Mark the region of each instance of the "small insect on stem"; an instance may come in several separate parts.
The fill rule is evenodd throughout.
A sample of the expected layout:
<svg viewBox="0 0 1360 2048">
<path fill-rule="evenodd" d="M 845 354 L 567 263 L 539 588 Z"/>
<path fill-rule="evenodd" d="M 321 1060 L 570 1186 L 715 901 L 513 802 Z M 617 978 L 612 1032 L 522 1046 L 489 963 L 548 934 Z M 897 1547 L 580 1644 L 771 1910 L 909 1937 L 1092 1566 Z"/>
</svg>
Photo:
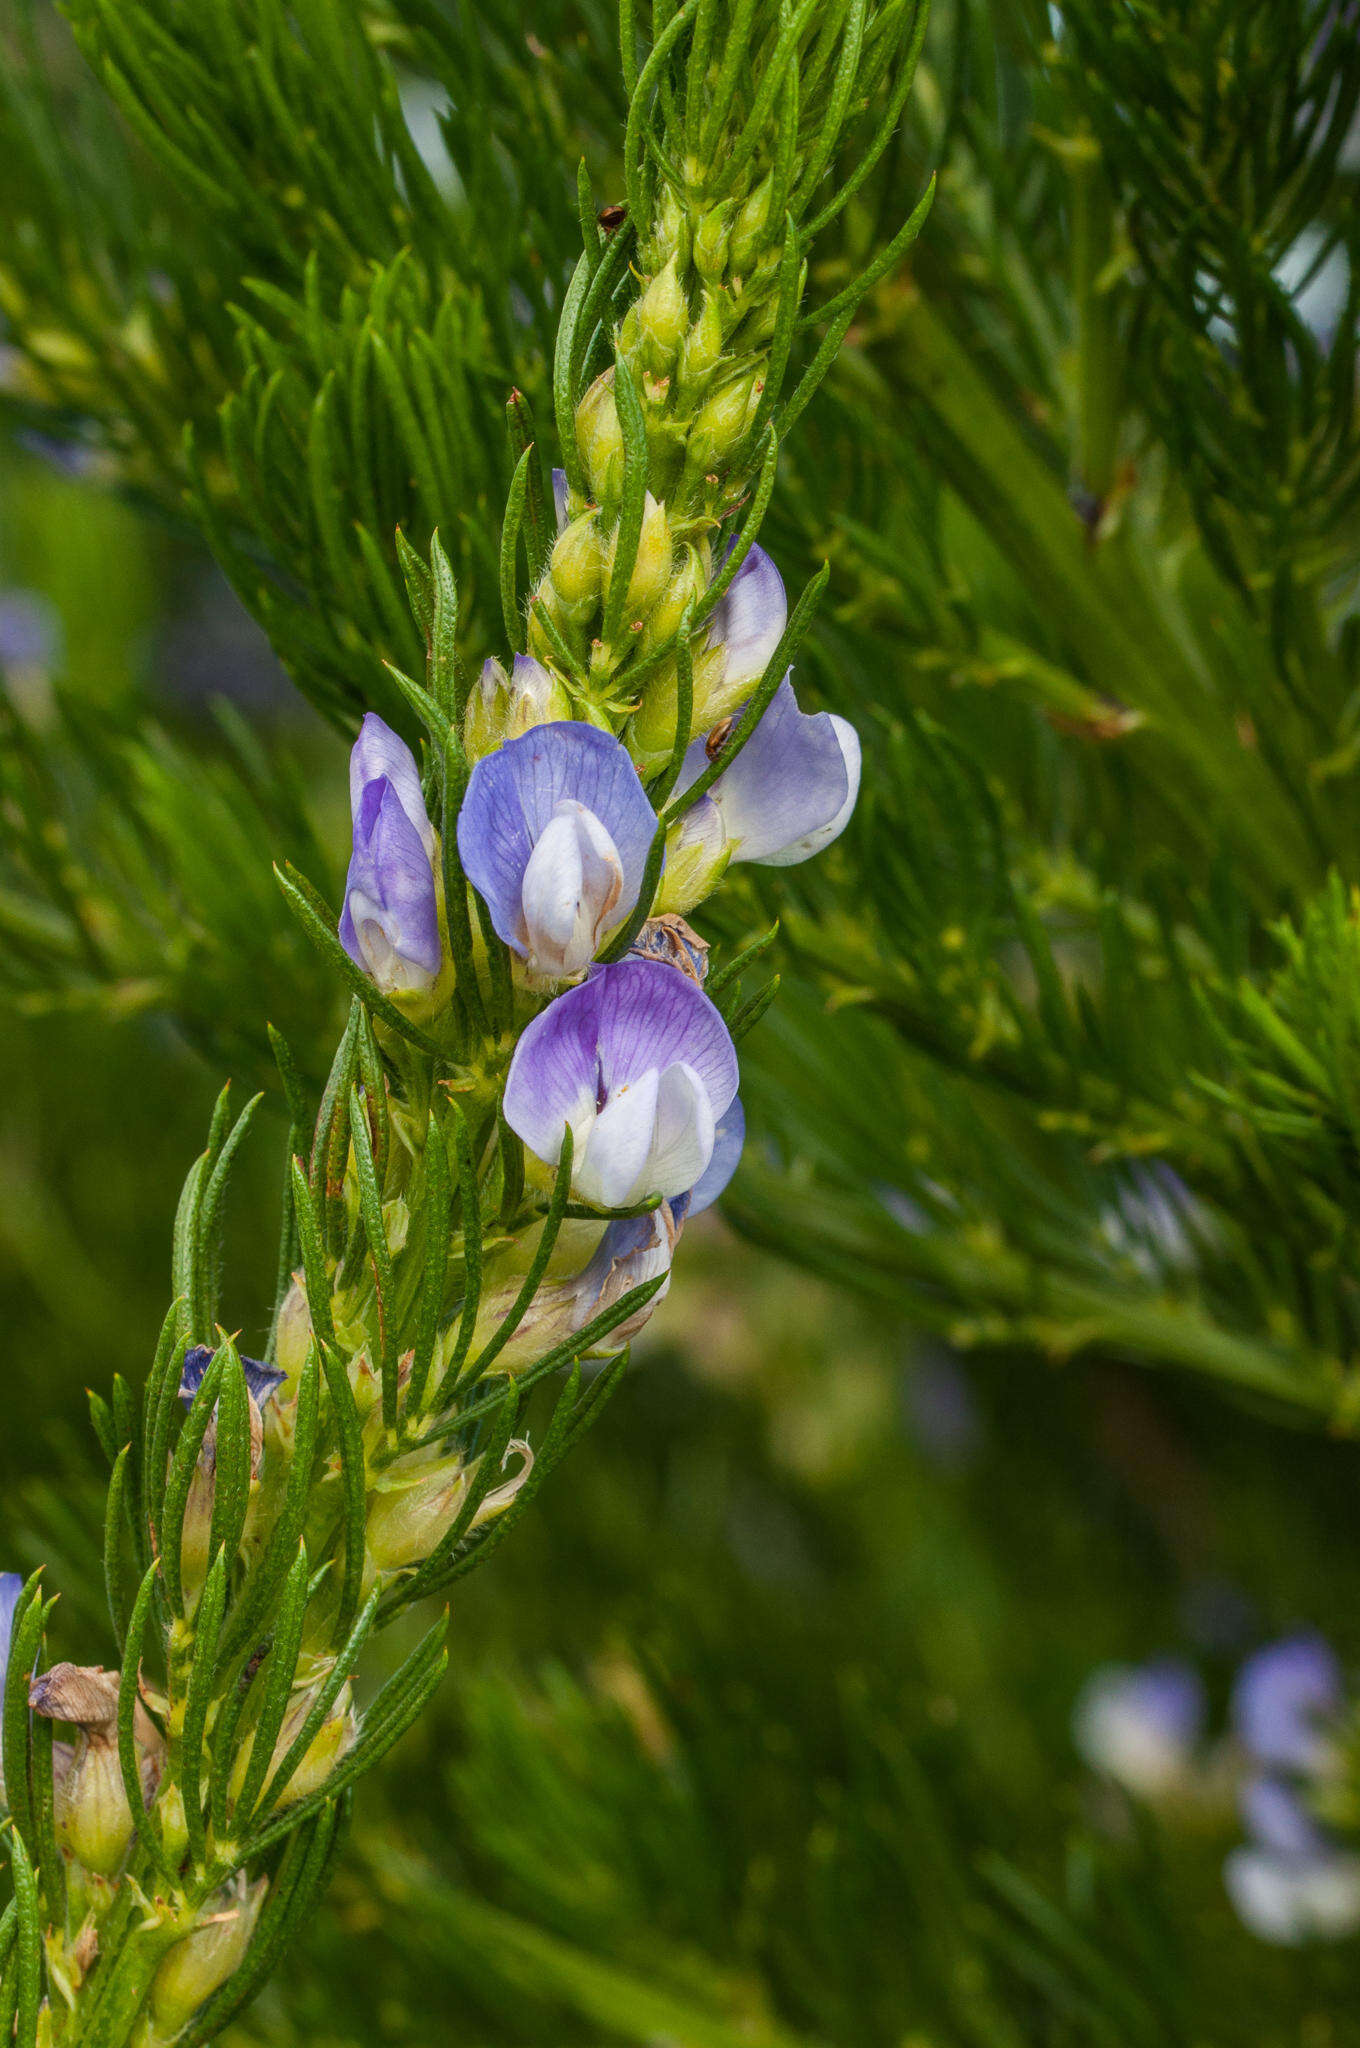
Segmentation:
<svg viewBox="0 0 1360 2048">
<path fill-rule="evenodd" d="M 601 207 L 597 215 L 597 223 L 605 233 L 612 234 L 622 226 L 627 217 L 627 205 L 621 202 L 613 202 Z"/>
</svg>

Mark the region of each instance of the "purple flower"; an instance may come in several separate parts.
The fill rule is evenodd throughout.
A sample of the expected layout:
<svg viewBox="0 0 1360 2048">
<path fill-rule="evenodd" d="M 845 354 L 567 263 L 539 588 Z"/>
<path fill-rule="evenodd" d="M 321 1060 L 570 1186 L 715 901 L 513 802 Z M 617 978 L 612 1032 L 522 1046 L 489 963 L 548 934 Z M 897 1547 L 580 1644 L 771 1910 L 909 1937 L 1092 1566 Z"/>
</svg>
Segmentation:
<svg viewBox="0 0 1360 2048">
<path fill-rule="evenodd" d="M 860 781 L 860 744 L 853 726 L 833 713 L 802 714 L 787 675 L 740 753 L 682 819 L 667 854 L 674 877 L 663 893 L 669 907 L 685 908 L 707 892 L 730 861 L 750 861 L 773 866 L 792 865 L 813 856 L 841 833 L 855 805 Z M 710 749 L 720 745 L 726 735 L 719 729 L 693 742 L 686 754 L 676 793 L 683 795 L 710 765 Z"/>
<path fill-rule="evenodd" d="M 1153 1798 L 1175 1791 L 1186 1777 L 1203 1723 L 1205 1707 L 1203 1684 L 1192 1666 L 1169 1657 L 1141 1666 L 1110 1665 L 1097 1669 L 1084 1687 L 1073 1714 L 1073 1737 L 1086 1762 L 1140 1797 Z"/>
<path fill-rule="evenodd" d="M 498 935 L 542 978 L 564 979 L 584 971 L 607 933 L 629 916 L 637 901 L 657 820 L 626 750 L 612 735 L 576 722 L 537 726 L 488 755 L 474 766 L 458 819 L 458 847 L 464 870 L 487 904 Z"/>
<path fill-rule="evenodd" d="M 1235 1682 L 1232 1703 L 1233 1718 L 1241 1741 L 1258 1762 L 1277 1769 L 1314 1773 L 1326 1765 L 1330 1747 L 1325 1728 L 1340 1712 L 1343 1695 L 1340 1667 L 1330 1646 L 1317 1633 L 1303 1632 L 1263 1647 L 1244 1663 Z"/>
<path fill-rule="evenodd" d="M 261 1410 L 288 1376 L 282 1370 L 242 1355 L 240 1359 L 249 1394 Z M 199 1345 L 186 1350 L 183 1361 L 179 1396 L 187 1408 L 191 1405 L 215 1353 L 214 1349 Z"/>
<path fill-rule="evenodd" d="M 666 1276 L 658 1292 L 599 1340 L 598 1353 L 617 1353 L 643 1326 L 668 1293 L 672 1259 L 684 1222 L 719 1198 L 738 1164 L 744 1136 L 744 1120 L 740 1101 L 735 1097 L 717 1126 L 710 1162 L 694 1188 L 640 1217 L 615 1219 L 607 1225 L 588 1263 L 571 1278 L 542 1287 L 498 1360 L 499 1369 L 512 1373 L 575 1334 L 628 1293 L 658 1276 Z M 485 1303 L 475 1342 L 489 1342 L 517 1296 L 517 1284 L 497 1290 Z"/>
<path fill-rule="evenodd" d="M 567 1127 L 573 1131 L 573 1184 L 579 1196 L 603 1207 L 620 1207 L 658 1194 L 671 1199 L 697 1188 L 715 1156 L 719 1124 L 732 1105 L 739 1079 L 734 1045 L 715 1006 L 690 979 L 659 963 L 630 959 L 591 970 L 586 981 L 553 1001 L 524 1031 L 512 1061 L 504 1096 L 504 1116 L 532 1152 L 550 1165 L 558 1160 Z"/>
<path fill-rule="evenodd" d="M 350 758 L 350 785 L 354 836 L 339 935 L 345 950 L 385 994 L 428 991 L 438 978 L 443 963 L 434 864 L 436 840 L 425 809 L 416 761 L 403 741 L 374 714 L 366 715 Z"/>
<path fill-rule="evenodd" d="M 62 633 L 60 618 L 51 604 L 36 592 L 17 588 L 0 592 L 0 670 L 27 671 L 49 671 L 56 667 L 61 657 Z"/>
</svg>

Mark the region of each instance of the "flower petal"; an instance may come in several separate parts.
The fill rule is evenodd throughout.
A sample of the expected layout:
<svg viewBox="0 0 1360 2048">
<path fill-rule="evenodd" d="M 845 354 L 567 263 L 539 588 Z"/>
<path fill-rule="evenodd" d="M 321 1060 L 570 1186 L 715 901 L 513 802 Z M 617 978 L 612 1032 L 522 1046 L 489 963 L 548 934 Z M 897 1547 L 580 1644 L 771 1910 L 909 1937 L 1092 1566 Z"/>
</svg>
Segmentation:
<svg viewBox="0 0 1360 2048">
<path fill-rule="evenodd" d="M 241 1354 L 240 1359 L 248 1390 L 258 1408 L 262 1409 L 288 1375 L 274 1367 Z M 187 1350 L 183 1358 L 179 1395 L 186 1408 L 191 1405 L 216 1351 L 200 1344 Z"/>
<path fill-rule="evenodd" d="M 696 1075 L 715 1125 L 735 1097 L 738 1075 L 735 1049 L 719 1012 L 694 982 L 663 964 L 628 958 L 616 964 L 595 968 L 586 981 L 554 1000 L 525 1028 L 512 1060 L 504 1097 L 504 1113 L 511 1126 L 537 1156 L 552 1165 L 558 1160 L 566 1124 L 588 1141 L 593 1120 L 622 1089 L 635 1089 L 647 1077 L 682 1063 Z"/>
<path fill-rule="evenodd" d="M 390 780 L 369 785 L 362 800 L 363 838 L 357 833 L 348 873 L 339 935 L 347 953 L 386 991 L 430 986 L 440 972 L 442 955 L 434 877 L 427 851 Z"/>
<path fill-rule="evenodd" d="M 736 1171 L 744 1145 L 745 1133 L 744 1111 L 739 1097 L 734 1098 L 727 1111 L 716 1123 L 713 1148 L 709 1163 L 693 1187 L 677 1220 L 685 1220 L 701 1212 L 720 1198 Z"/>
<path fill-rule="evenodd" d="M 715 1119 L 701 1078 L 685 1062 L 676 1062 L 663 1073 L 658 1095 L 652 1145 L 633 1200 L 656 1192 L 674 1200 L 695 1186 L 711 1162 L 715 1136 Z"/>
<path fill-rule="evenodd" d="M 1234 1908 L 1247 1930 L 1260 1939 L 1280 1946 L 1298 1946 L 1311 1938 L 1342 1939 L 1360 1927 L 1360 1858 L 1330 1850 L 1313 1857 L 1287 1857 L 1268 1850 L 1243 1847 L 1232 1851 L 1224 1863 L 1224 1881 Z"/>
<path fill-rule="evenodd" d="M 847 722 L 826 713 L 801 713 L 790 682 L 786 676 L 742 750 L 709 790 L 709 799 L 719 810 L 734 859 L 786 866 L 808 858 L 837 835 L 848 819 L 858 792 L 860 757 L 858 738 Z M 679 788 L 687 788 L 707 764 L 702 742 L 696 742 L 687 753 Z"/>
<path fill-rule="evenodd" d="M 1246 1830 L 1260 1847 L 1288 1856 L 1311 1856 L 1326 1848 L 1325 1839 L 1293 1787 L 1276 1778 L 1261 1776 L 1248 1781 L 1239 1794 L 1239 1807 Z"/>
<path fill-rule="evenodd" d="M 1343 1683 L 1337 1658 L 1320 1634 L 1304 1632 L 1263 1647 L 1244 1663 L 1236 1679 L 1232 1702 L 1233 1717 L 1241 1741 L 1259 1762 L 1278 1768 L 1311 1771 L 1323 1761 L 1329 1747 L 1324 1727 L 1340 1713 Z"/>
<path fill-rule="evenodd" d="M 569 522 L 569 487 L 566 471 L 561 468 L 553 468 L 552 473 L 552 488 L 556 519 L 556 530 L 559 535 L 564 531 Z"/>
<path fill-rule="evenodd" d="M 579 1150 L 573 1173 L 573 1186 L 582 1198 L 603 1207 L 620 1207 L 632 1202 L 653 1148 L 661 1075 L 653 1068 L 612 1094 L 591 1121 L 583 1147 Z"/>
<path fill-rule="evenodd" d="M 758 545 L 753 545 L 724 596 L 713 610 L 707 641 L 709 648 L 721 645 L 725 650 L 724 686 L 731 687 L 757 683 L 772 657 L 787 624 L 787 602 L 782 579 L 771 557 Z"/>
<path fill-rule="evenodd" d="M 522 926 L 522 886 L 535 846 L 566 799 L 592 813 L 614 843 L 623 880 L 610 922 L 620 923 L 635 906 L 657 820 L 628 753 L 612 735 L 580 723 L 560 722 L 537 726 L 488 755 L 474 766 L 458 819 L 458 847 L 465 871 L 486 902 L 498 935 L 524 958 L 529 952 Z"/>
<path fill-rule="evenodd" d="M 533 848 L 521 885 L 521 928 L 530 962 L 541 972 L 562 978 L 580 973 L 591 961 L 605 932 L 617 919 L 617 908 L 623 889 L 622 865 L 610 834 L 591 811 L 573 800 L 563 799 Z"/>
<path fill-rule="evenodd" d="M 1204 1718 L 1204 1687 L 1193 1667 L 1173 1658 L 1140 1666 L 1108 1665 L 1097 1668 L 1086 1683 L 1073 1712 L 1073 1739 L 1087 1763 L 1140 1797 L 1155 1798 L 1176 1790 L 1185 1779 Z"/>
<path fill-rule="evenodd" d="M 404 812 L 417 833 L 428 858 L 433 861 L 436 840 L 426 810 L 417 763 L 408 746 L 374 713 L 365 716 L 350 758 L 350 789 L 352 818 L 358 829 L 368 786 L 385 781 L 391 786 Z"/>
</svg>

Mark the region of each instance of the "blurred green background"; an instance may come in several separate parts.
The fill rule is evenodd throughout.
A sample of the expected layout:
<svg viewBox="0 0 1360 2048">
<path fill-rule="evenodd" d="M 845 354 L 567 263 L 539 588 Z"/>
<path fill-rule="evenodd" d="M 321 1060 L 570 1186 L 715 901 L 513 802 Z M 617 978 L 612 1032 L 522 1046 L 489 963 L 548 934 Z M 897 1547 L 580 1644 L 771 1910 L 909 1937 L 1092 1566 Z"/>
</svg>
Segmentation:
<svg viewBox="0 0 1360 2048">
<path fill-rule="evenodd" d="M 705 1219 L 605 1421 L 518 1537 L 456 1595 L 451 1680 L 380 1782 L 365 1782 L 331 1910 L 233 2039 L 284 2043 L 767 2044 L 1255 2043 L 1325 2048 L 1360 2039 L 1356 1945 L 1276 1952 L 1241 1930 L 1221 1888 L 1221 1860 L 1238 1833 L 1228 1797 L 1156 1822 L 1092 1779 L 1072 1747 L 1072 1703 L 1093 1666 L 1174 1651 L 1199 1663 L 1220 1725 L 1232 1671 L 1255 1642 L 1304 1622 L 1360 1660 L 1360 1570 L 1344 1531 L 1355 1495 L 1355 1452 L 1173 1378 L 988 1355 L 970 1360 L 752 1250 Z M 63 1599 L 58 1654 L 105 1655 L 97 1545 L 99 1480 L 81 1389 L 141 1375 L 164 1308 L 173 1204 L 221 1080 L 217 1065 L 155 1011 L 154 956 L 192 933 L 148 930 L 148 986 L 128 985 L 122 1018 L 33 990 L 0 1023 L 0 1300 L 6 1397 L 0 1443 L 0 1560 L 48 1566 Z M 301 778 L 327 858 L 342 855 L 343 749 L 279 677 L 265 646 L 197 548 L 17 446 L 0 467 L 0 619 L 9 625 L 9 686 L 41 727 L 55 676 L 79 716 L 155 718 L 181 763 L 187 801 L 209 804 L 224 701 L 244 707 L 272 757 Z M 268 1313 L 281 1124 L 266 1116 L 234 1183 L 226 1299 L 252 1339 Z M 335 1003 L 299 954 L 258 1006 Z M 73 763 L 52 855 L 76 862 L 86 796 Z M 260 871 L 276 851 L 265 808 L 257 824 Z"/>
</svg>

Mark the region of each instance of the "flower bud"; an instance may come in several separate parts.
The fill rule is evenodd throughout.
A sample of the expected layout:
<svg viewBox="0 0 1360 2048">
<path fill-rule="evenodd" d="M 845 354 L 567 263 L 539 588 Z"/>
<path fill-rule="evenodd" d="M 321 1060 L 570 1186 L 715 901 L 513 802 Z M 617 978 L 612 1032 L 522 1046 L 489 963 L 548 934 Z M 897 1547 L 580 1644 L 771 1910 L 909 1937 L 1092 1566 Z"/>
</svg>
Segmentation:
<svg viewBox="0 0 1360 2048">
<path fill-rule="evenodd" d="M 731 222 L 731 208 L 725 202 L 708 210 L 700 222 L 694 237 L 693 259 L 696 268 L 706 281 L 715 282 L 721 279 L 727 262 Z"/>
<path fill-rule="evenodd" d="M 760 252 L 766 238 L 773 184 L 773 173 L 768 173 L 739 209 L 732 228 L 729 246 L 729 257 L 733 270 L 740 275 L 745 275 Z"/>
<path fill-rule="evenodd" d="M 194 1929 L 171 1949 L 160 1966 L 152 1985 L 151 2002 L 158 2040 L 173 2041 L 199 2009 L 239 1967 L 247 1954 L 269 1880 L 262 1878 L 249 1887 L 242 1872 L 227 1887 L 205 1903 Z"/>
<path fill-rule="evenodd" d="M 602 546 L 596 517 L 593 513 L 572 520 L 558 537 L 551 554 L 550 573 L 553 590 L 562 611 L 575 624 L 584 624 L 594 614 L 600 599 L 602 571 Z"/>
<path fill-rule="evenodd" d="M 611 505 L 616 503 L 622 488 L 624 461 L 624 440 L 613 393 L 614 372 L 611 366 L 590 386 L 578 405 L 575 418 L 577 442 L 594 497 L 602 504 Z"/>
<path fill-rule="evenodd" d="M 400 1461 L 378 1480 L 369 1507 L 367 1541 L 369 1570 L 379 1573 L 417 1565 L 430 1555 L 459 1515 L 477 1468 L 477 1460 L 467 1466 L 460 1457 L 443 1454 L 435 1446 Z M 469 1527 L 477 1527 L 508 1506 L 533 1469 L 533 1455 L 526 1441 L 515 1439 L 507 1446 L 506 1459 L 514 1452 L 522 1460 L 519 1468 L 507 1482 L 491 1488 L 479 1504 Z"/>
<path fill-rule="evenodd" d="M 687 544 L 682 550 L 679 562 L 674 568 L 665 589 L 648 615 L 643 633 L 639 640 L 639 651 L 644 653 L 660 646 L 678 630 L 687 605 L 703 596 L 709 580 L 697 549 Z"/>
<path fill-rule="evenodd" d="M 301 1272 L 294 1272 L 289 1290 L 280 1305 L 276 1321 L 274 1349 L 276 1365 L 285 1377 L 285 1384 L 280 1393 L 279 1402 L 286 1398 L 288 1391 L 295 1389 L 304 1368 L 312 1337 L 312 1326 Z"/>
<path fill-rule="evenodd" d="M 721 471 L 746 437 L 763 391 L 763 375 L 749 370 L 725 384 L 705 402 L 697 415 L 689 437 L 687 464 L 692 474 L 704 475 Z"/>
<path fill-rule="evenodd" d="M 628 742 L 631 753 L 644 766 L 666 759 L 674 747 L 678 709 L 678 674 L 675 662 L 669 660 L 646 682 L 640 704 L 629 726 Z M 698 731 L 714 721 L 707 711 L 714 692 L 722 683 L 725 662 L 722 648 L 706 647 L 697 651 L 693 659 L 693 704 L 691 731 Z"/>
<path fill-rule="evenodd" d="M 54 1768 L 54 1826 L 60 1844 L 79 1864 L 101 1876 L 113 1877 L 122 1864 L 135 1829 L 118 1756 L 117 1735 L 119 1673 L 61 1662 L 32 1679 L 29 1696 L 31 1709 L 45 1718 L 74 1726 L 78 1738 L 63 1767 Z M 139 1708 L 133 1726 L 142 1764 L 144 1792 L 155 1789 L 163 1745 L 151 1718 Z"/>
<path fill-rule="evenodd" d="M 346 1682 L 276 1801 L 275 1811 L 282 1811 L 323 1787 L 340 1761 L 353 1747 L 358 1733 L 350 1684 Z M 264 1783 L 268 1784 L 298 1737 L 317 1700 L 320 1685 L 315 1683 L 296 1688 L 275 1741 Z M 229 1786 L 230 1799 L 235 1803 L 243 1789 L 253 1753 L 254 1735 L 238 1750 Z"/>
<path fill-rule="evenodd" d="M 673 255 L 648 285 L 637 305 L 638 328 L 643 361 L 647 369 L 658 375 L 666 374 L 673 364 L 689 324 L 689 310 L 685 292 L 679 280 L 677 260 Z"/>
<path fill-rule="evenodd" d="M 687 265 L 690 253 L 691 233 L 689 213 L 678 193 L 667 183 L 663 183 L 657 206 L 651 240 L 645 251 L 649 267 L 658 268 L 670 257 L 676 259 L 682 271 Z"/>
<path fill-rule="evenodd" d="M 648 491 L 645 499 L 643 519 L 636 556 L 628 584 L 624 607 L 625 625 L 646 617 L 663 592 L 670 576 L 673 557 L 673 542 L 665 509 Z M 606 544 L 606 558 L 611 583 L 618 528 Z"/>
<path fill-rule="evenodd" d="M 510 676 L 493 657 L 485 661 L 480 679 L 470 692 L 464 722 L 464 745 L 469 761 L 475 762 L 502 744 L 537 725 L 572 718 L 572 701 L 563 683 L 539 661 L 530 656 L 516 655 Z"/>
<path fill-rule="evenodd" d="M 686 912 L 714 889 L 731 860 L 731 850 L 721 816 L 712 801 L 704 797 L 683 815 L 668 833 L 661 881 L 654 903 L 654 913 Z"/>
<path fill-rule="evenodd" d="M 681 391 L 694 392 L 705 383 L 721 359 L 725 338 L 721 304 L 718 293 L 706 289 L 700 311 L 689 327 L 681 346 L 678 376 Z"/>
</svg>

